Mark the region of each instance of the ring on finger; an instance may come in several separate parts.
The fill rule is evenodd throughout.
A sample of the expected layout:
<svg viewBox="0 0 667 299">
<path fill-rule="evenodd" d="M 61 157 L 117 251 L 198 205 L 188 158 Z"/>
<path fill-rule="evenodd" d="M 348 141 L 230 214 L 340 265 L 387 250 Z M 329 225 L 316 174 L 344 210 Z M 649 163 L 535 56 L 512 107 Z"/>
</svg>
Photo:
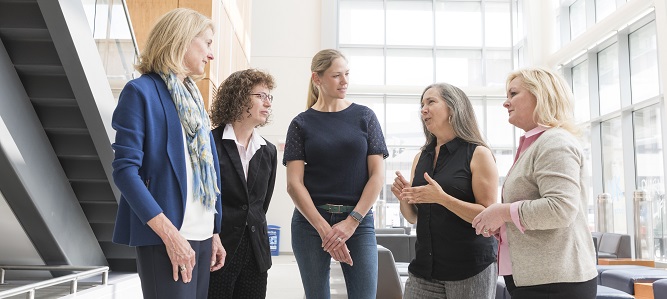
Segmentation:
<svg viewBox="0 0 667 299">
<path fill-rule="evenodd" d="M 186 271 L 187 269 L 185 265 L 179 265 L 179 270 L 182 272 Z"/>
<path fill-rule="evenodd" d="M 488 234 L 489 232 L 489 230 L 485 228 L 483 231 L 484 234 Z"/>
<path fill-rule="evenodd" d="M 335 239 L 339 242 L 342 242 L 342 238 L 341 237 L 337 237 L 337 239 Z"/>
</svg>

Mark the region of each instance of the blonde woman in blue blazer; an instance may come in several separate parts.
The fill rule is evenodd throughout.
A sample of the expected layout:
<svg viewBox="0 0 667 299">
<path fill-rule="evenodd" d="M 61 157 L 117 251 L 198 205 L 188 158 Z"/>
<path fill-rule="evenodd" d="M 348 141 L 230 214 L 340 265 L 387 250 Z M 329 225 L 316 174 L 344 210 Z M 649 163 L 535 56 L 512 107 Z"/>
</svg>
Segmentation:
<svg viewBox="0 0 667 299">
<path fill-rule="evenodd" d="M 210 271 L 221 268 L 226 254 L 219 238 L 221 219 L 220 179 L 215 145 L 210 132 L 210 122 L 200 93 L 193 79 L 204 74 L 205 65 L 213 59 L 212 50 L 213 25 L 210 19 L 190 9 L 176 9 L 165 14 L 150 32 L 138 69 L 144 75 L 127 83 L 120 95 L 119 102 L 113 116 L 112 125 L 116 132 L 113 178 L 121 194 L 113 238 L 113 242 L 137 247 L 137 268 L 141 281 L 144 298 L 207 298 Z"/>
</svg>

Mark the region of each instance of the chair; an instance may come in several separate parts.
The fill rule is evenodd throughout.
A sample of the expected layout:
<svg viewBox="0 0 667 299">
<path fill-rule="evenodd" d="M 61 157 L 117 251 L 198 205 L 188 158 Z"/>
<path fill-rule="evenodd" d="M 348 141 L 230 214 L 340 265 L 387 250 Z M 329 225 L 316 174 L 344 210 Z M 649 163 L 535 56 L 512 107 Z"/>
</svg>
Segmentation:
<svg viewBox="0 0 667 299">
<path fill-rule="evenodd" d="M 639 265 L 597 265 L 596 267 L 598 272 L 598 276 L 597 278 L 598 284 L 602 284 L 601 281 L 602 273 L 608 270 L 618 270 L 647 269 L 651 269 L 653 268 Z"/>
<path fill-rule="evenodd" d="M 401 280 L 396 269 L 395 262 L 391 251 L 380 245 L 378 245 L 378 281 L 376 299 L 402 299 L 403 291 Z"/>
<path fill-rule="evenodd" d="M 396 262 L 404 262 L 409 263 L 412 259 L 410 245 L 410 236 L 402 233 L 400 234 L 376 234 L 377 244 L 382 246 L 391 251 Z M 414 248 L 411 250 L 414 251 Z"/>
<path fill-rule="evenodd" d="M 598 258 L 631 258 L 631 239 L 629 235 L 624 234 L 608 233 L 604 233 L 601 237 L 598 248 Z"/>
<path fill-rule="evenodd" d="M 406 230 L 403 228 L 399 228 L 401 227 L 397 228 L 375 228 L 375 231 L 376 235 L 385 234 L 406 234 Z"/>
<path fill-rule="evenodd" d="M 650 268 L 645 269 L 635 268 L 636 269 L 612 270 L 608 270 L 601 273 L 601 285 L 609 287 L 634 295 L 635 293 L 634 284 L 638 282 L 654 282 L 654 281 L 667 278 L 667 271 L 662 269 Z"/>
<path fill-rule="evenodd" d="M 608 287 L 600 285 L 597 286 L 597 291 L 596 298 L 599 299 L 634 299 L 634 296 L 631 295 L 627 293 Z"/>
<path fill-rule="evenodd" d="M 653 287 L 654 299 L 667 299 L 667 279 L 660 279 L 662 280 L 658 280 L 653 283 Z"/>
</svg>

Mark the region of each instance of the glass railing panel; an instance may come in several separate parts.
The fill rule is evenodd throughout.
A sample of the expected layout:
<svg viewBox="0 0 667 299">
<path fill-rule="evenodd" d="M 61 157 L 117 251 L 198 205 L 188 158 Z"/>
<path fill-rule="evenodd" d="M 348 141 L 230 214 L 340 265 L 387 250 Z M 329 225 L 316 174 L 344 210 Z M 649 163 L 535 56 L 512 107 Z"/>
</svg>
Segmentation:
<svg viewBox="0 0 667 299">
<path fill-rule="evenodd" d="M 138 52 L 131 25 L 128 19 L 127 7 L 124 0 L 81 0 L 83 4 L 95 41 L 115 98 L 117 99 L 120 91 L 128 80 L 138 77 L 139 73 L 133 68 L 137 61 Z"/>
</svg>

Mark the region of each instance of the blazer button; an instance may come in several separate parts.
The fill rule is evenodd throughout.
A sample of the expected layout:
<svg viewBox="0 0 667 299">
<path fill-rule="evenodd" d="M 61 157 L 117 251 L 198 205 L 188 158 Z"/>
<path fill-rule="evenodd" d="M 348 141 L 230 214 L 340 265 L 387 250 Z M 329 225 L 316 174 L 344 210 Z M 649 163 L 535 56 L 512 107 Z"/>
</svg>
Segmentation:
<svg viewBox="0 0 667 299">
<path fill-rule="evenodd" d="M 242 208 L 244 211 L 248 209 L 248 206 L 247 205 L 243 205 Z"/>
<path fill-rule="evenodd" d="M 255 226 L 251 226 L 251 232 L 255 232 L 256 230 Z"/>
</svg>

